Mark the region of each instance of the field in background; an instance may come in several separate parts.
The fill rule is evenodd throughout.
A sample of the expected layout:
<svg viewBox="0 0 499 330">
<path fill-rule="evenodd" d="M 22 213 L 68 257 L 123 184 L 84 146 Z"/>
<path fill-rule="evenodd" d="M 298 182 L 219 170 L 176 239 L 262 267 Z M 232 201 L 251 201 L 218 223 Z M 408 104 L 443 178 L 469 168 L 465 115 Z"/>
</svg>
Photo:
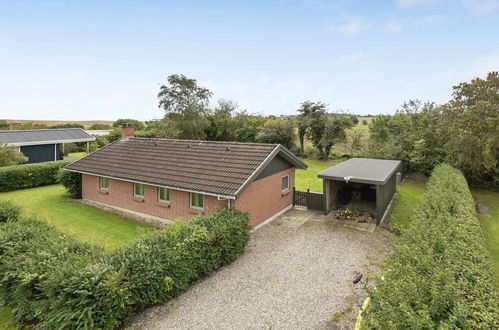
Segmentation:
<svg viewBox="0 0 499 330">
<path fill-rule="evenodd" d="M 332 166 L 341 163 L 344 159 L 336 160 L 329 160 L 325 161 L 321 160 L 302 159 L 308 166 L 308 170 L 296 170 L 295 186 L 296 190 L 305 191 L 308 189 L 313 192 L 323 192 L 323 184 L 322 180 L 317 177 L 317 173 Z"/>
<path fill-rule="evenodd" d="M 48 126 L 52 126 L 60 124 L 78 124 L 83 125 L 85 129 L 87 129 L 94 124 L 97 124 L 112 125 L 113 121 L 96 120 L 82 121 L 70 121 L 48 120 L 24 120 L 6 119 L 6 120 L 9 124 L 12 123 L 26 123 L 43 124 Z M 2 120 L 1 117 L 0 120 Z"/>
</svg>

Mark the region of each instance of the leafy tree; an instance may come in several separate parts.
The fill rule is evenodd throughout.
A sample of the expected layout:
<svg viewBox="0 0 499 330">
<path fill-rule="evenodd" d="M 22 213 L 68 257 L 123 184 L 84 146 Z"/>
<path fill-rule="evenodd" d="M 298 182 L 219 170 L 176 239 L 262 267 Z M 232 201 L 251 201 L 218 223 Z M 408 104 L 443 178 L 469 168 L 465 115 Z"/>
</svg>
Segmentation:
<svg viewBox="0 0 499 330">
<path fill-rule="evenodd" d="M 326 104 L 320 102 L 304 101 L 300 106 L 298 110 L 300 114 L 297 119 L 298 121 L 298 133 L 301 152 L 302 154 L 304 151 L 304 140 L 307 133 L 310 129 L 313 118 L 319 118 L 326 114 Z"/>
<path fill-rule="evenodd" d="M 267 121 L 266 121 L 262 129 L 258 134 L 256 138 L 257 142 L 270 143 L 275 143 L 280 144 L 284 146 L 289 149 L 293 148 L 296 137 L 295 127 L 293 121 L 285 119 L 272 119 Z"/>
<path fill-rule="evenodd" d="M 210 124 L 206 116 L 208 112 L 208 106 L 212 93 L 206 88 L 198 86 L 196 80 L 188 78 L 183 75 L 174 74 L 167 77 L 168 85 L 160 85 L 160 90 L 158 94 L 159 102 L 159 106 L 165 110 L 165 117 L 173 120 L 180 132 L 179 137 L 183 139 L 202 139 L 206 138 L 205 129 Z"/>
<path fill-rule="evenodd" d="M 168 118 L 166 118 L 157 121 L 149 122 L 146 132 L 145 130 L 144 132 L 149 135 L 146 137 L 164 138 L 171 139 L 178 138 L 180 132 L 178 128 L 176 127 L 176 123 L 172 120 Z"/>
<path fill-rule="evenodd" d="M 120 128 L 123 124 L 127 123 L 131 123 L 137 132 L 145 129 L 145 126 L 143 122 L 137 120 L 131 119 L 119 119 L 114 122 L 113 122 L 112 126 L 116 128 L 116 127 Z"/>
<path fill-rule="evenodd" d="M 448 130 L 451 134 L 446 135 L 446 147 L 449 152 L 448 161 L 462 170 L 467 178 L 473 182 L 483 184 L 487 183 L 495 186 L 499 185 L 499 76 L 498 72 L 490 72 L 485 79 L 476 78 L 469 82 L 465 82 L 453 87 L 453 98 L 442 107 L 443 123 L 448 126 Z"/>
<path fill-rule="evenodd" d="M 354 116 L 351 116 L 351 118 L 353 125 L 357 125 L 359 122 L 359 121 L 358 117 Z"/>
<path fill-rule="evenodd" d="M 319 150 L 319 159 L 327 159 L 333 146 L 338 143 L 344 142 L 346 139 L 346 130 L 354 125 L 353 124 L 350 118 L 345 116 L 335 116 L 333 117 L 325 115 L 317 115 L 312 117 L 309 134 L 308 133 L 313 145 Z"/>
<path fill-rule="evenodd" d="M 206 127 L 205 132 L 207 140 L 220 141 L 234 141 L 237 127 L 236 119 L 235 121 L 234 117 L 238 107 L 237 103 L 229 100 L 224 100 L 222 99 L 218 101 L 218 105 L 211 111 L 208 113 L 207 118 L 209 122 L 209 126 Z"/>
<path fill-rule="evenodd" d="M 352 154 L 356 151 L 358 151 L 361 149 L 362 145 L 362 133 L 356 130 L 353 130 L 350 135 L 348 139 L 349 145 L 350 154 Z"/>
<path fill-rule="evenodd" d="M 0 167 L 5 166 L 15 165 L 28 161 L 28 158 L 23 155 L 23 154 L 12 147 L 8 147 L 5 143 L 0 143 Z"/>
<path fill-rule="evenodd" d="M 363 119 L 362 121 L 362 125 L 368 125 L 368 123 L 366 119 Z"/>
<path fill-rule="evenodd" d="M 27 123 L 22 123 L 21 128 L 23 130 L 40 129 L 48 129 L 50 128 L 48 125 L 44 124 L 29 122 L 25 122 Z"/>
</svg>

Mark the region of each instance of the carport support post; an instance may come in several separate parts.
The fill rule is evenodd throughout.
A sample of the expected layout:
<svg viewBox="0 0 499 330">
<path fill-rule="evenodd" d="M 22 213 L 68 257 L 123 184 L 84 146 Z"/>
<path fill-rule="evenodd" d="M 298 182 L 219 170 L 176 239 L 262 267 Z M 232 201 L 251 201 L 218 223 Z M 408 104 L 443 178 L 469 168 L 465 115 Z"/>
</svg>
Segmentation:
<svg viewBox="0 0 499 330">
<path fill-rule="evenodd" d="M 329 210 L 329 187 L 328 180 L 323 178 L 323 197 L 324 201 L 323 201 L 324 215 L 328 215 L 327 214 Z"/>
<path fill-rule="evenodd" d="M 87 140 L 86 145 L 86 152 L 88 155 L 89 151 L 89 143 Z"/>
</svg>

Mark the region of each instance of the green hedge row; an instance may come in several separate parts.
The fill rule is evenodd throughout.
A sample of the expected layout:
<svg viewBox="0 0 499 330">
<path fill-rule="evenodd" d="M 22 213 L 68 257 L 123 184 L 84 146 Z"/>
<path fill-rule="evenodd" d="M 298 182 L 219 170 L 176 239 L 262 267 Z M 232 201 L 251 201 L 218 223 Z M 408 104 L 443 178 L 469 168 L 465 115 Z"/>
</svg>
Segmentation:
<svg viewBox="0 0 499 330">
<path fill-rule="evenodd" d="M 236 258 L 244 250 L 249 234 L 248 215 L 232 210 L 223 210 L 213 214 L 196 218 L 187 223 L 178 221 L 163 230 L 158 230 L 138 240 L 107 253 L 87 244 L 83 244 L 63 235 L 47 224 L 34 220 L 21 220 L 0 224 L 0 298 L 14 308 L 14 317 L 20 325 L 34 325 L 42 329 L 88 329 L 92 328 L 113 329 L 127 324 L 137 311 L 152 305 L 165 302 L 180 294 L 196 281 Z"/>
<path fill-rule="evenodd" d="M 59 170 L 60 169 L 71 162 L 70 161 L 63 160 L 59 161 L 47 162 L 31 164 L 0 167 L 0 192 L 13 191 L 13 190 L 29 188 L 52 184 L 56 183 Z"/>
<path fill-rule="evenodd" d="M 371 305 L 365 313 L 365 322 L 362 328 L 371 329 L 499 329 L 499 316 L 498 307 L 499 295 L 485 241 L 475 213 L 474 202 L 464 177 L 461 172 L 448 165 L 440 165 L 433 172 L 427 186 L 427 190 L 414 215 L 410 227 L 404 231 L 395 248 L 394 254 L 385 267 L 384 279 L 377 282 L 377 288 L 370 288 Z"/>
</svg>

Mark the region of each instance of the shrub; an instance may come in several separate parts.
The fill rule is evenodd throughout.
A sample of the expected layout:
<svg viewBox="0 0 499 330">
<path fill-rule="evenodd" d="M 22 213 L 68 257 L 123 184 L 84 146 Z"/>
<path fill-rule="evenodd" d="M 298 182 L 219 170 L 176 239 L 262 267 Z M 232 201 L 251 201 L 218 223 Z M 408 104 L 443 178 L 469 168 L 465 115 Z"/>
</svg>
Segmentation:
<svg viewBox="0 0 499 330">
<path fill-rule="evenodd" d="M 36 220 L 25 220 L 0 226 L 0 297 L 15 308 L 15 319 L 21 324 L 34 324 L 43 329 L 88 328 L 113 329 L 124 325 L 132 318 L 136 311 L 152 305 L 164 302 L 180 294 L 196 281 L 237 257 L 243 250 L 249 236 L 248 215 L 234 210 L 221 210 L 215 214 L 199 217 L 187 223 L 178 221 L 164 229 L 153 232 L 138 240 L 107 253 L 62 235 L 53 228 Z"/>
<path fill-rule="evenodd" d="M 67 190 L 72 197 L 76 199 L 81 199 L 82 195 L 82 177 L 81 173 L 71 172 L 60 168 L 57 178 L 57 182 L 62 184 Z"/>
<path fill-rule="evenodd" d="M 0 223 L 3 222 L 19 220 L 18 219 L 21 212 L 21 208 L 17 205 L 11 201 L 0 201 Z"/>
<path fill-rule="evenodd" d="M 0 167 L 0 192 L 12 191 L 13 190 L 37 187 L 39 186 L 48 185 L 56 183 L 58 170 L 71 162 L 70 161 L 63 160 L 58 161 L 21 165 L 17 165 L 4 167 Z"/>
<path fill-rule="evenodd" d="M 462 173 L 448 165 L 440 165 L 434 171 L 428 183 L 427 190 L 418 207 L 409 228 L 405 230 L 396 246 L 394 255 L 388 262 L 385 268 L 384 280 L 377 282 L 377 289 L 369 289 L 372 303 L 365 314 L 366 320 L 362 328 L 409 329 L 456 329 L 482 328 L 486 329 L 499 328 L 499 314 L 497 309 L 498 293 L 491 264 L 483 235 L 476 216 L 473 199 Z"/>
</svg>

